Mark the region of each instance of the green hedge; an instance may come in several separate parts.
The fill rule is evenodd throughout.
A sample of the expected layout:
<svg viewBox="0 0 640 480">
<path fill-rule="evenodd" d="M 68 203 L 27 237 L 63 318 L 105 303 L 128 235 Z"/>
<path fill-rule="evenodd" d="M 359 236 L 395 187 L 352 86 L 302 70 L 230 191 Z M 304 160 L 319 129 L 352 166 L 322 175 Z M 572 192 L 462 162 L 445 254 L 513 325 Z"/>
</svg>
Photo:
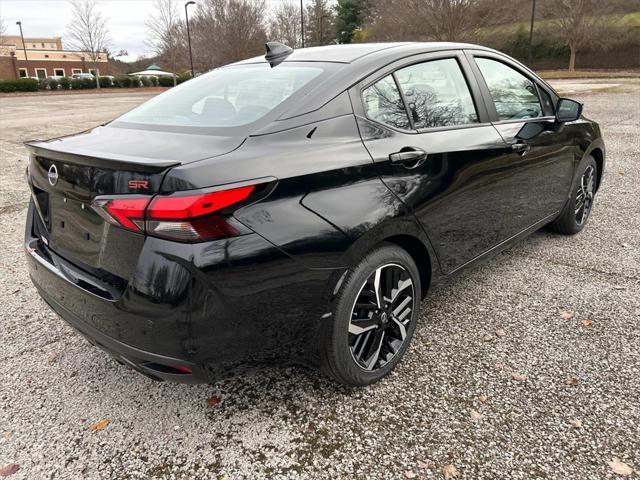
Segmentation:
<svg viewBox="0 0 640 480">
<path fill-rule="evenodd" d="M 22 78 L 24 79 L 10 80 L 0 80 L 0 92 L 14 92 L 18 91 L 22 92 L 27 91 L 37 91 L 39 86 L 39 81 L 35 79 Z"/>
<path fill-rule="evenodd" d="M 174 86 L 174 81 L 172 77 L 168 77 L 164 76 L 158 78 L 158 82 L 159 86 L 166 87 L 170 87 Z"/>
<path fill-rule="evenodd" d="M 24 78 L 16 80 L 0 80 L 0 92 L 33 91 L 41 90 L 96 89 L 96 79 L 84 78 L 63 77 L 58 79 L 47 78 L 39 80 L 28 78 Z M 126 75 L 119 75 L 112 80 L 106 77 L 100 77 L 100 86 L 103 88 L 129 88 L 158 86 L 167 87 L 171 87 L 174 85 L 173 78 L 169 77 L 157 77 L 153 76 L 143 77 L 133 77 Z M 187 75 L 178 77 L 176 83 L 179 84 L 191 78 Z"/>
<path fill-rule="evenodd" d="M 110 77 L 99 76 L 99 81 L 101 89 L 102 88 L 109 88 L 114 87 L 114 83 Z"/>
</svg>

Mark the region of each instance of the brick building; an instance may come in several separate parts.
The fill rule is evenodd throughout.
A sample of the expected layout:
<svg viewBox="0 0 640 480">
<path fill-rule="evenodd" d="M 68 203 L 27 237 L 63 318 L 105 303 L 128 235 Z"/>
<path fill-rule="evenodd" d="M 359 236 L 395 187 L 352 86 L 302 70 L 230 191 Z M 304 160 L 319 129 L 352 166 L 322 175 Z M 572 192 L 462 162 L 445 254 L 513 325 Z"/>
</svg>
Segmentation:
<svg viewBox="0 0 640 480">
<path fill-rule="evenodd" d="M 97 62 L 93 62 L 90 55 L 86 52 L 63 50 L 61 38 L 24 38 L 24 46 L 20 36 L 4 36 L 0 45 L 0 79 L 13 79 L 25 77 L 45 78 L 51 76 L 71 76 L 77 73 L 92 73 L 102 75 L 112 74 L 106 53 L 100 54 Z"/>
</svg>

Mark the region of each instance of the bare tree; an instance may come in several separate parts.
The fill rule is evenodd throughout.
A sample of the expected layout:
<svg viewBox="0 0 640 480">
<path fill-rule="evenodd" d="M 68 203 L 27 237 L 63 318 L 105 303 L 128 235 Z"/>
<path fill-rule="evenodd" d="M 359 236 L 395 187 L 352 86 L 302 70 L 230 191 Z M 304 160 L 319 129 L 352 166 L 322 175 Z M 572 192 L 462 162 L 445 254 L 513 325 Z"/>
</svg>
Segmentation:
<svg viewBox="0 0 640 480">
<path fill-rule="evenodd" d="M 72 21 L 68 26 L 67 40 L 72 48 L 86 53 L 94 67 L 96 74 L 96 86 L 100 88 L 97 62 L 103 57 L 106 57 L 110 41 L 108 25 L 106 20 L 96 6 L 95 0 L 71 0 L 72 12 L 73 17 Z"/>
<path fill-rule="evenodd" d="M 543 14 L 549 18 L 548 33 L 562 41 L 570 48 L 569 71 L 575 71 L 577 53 L 583 48 L 596 43 L 599 48 L 606 48 L 614 39 L 613 29 L 616 22 L 609 14 L 613 4 L 600 0 L 554 0 L 543 2 Z"/>
<path fill-rule="evenodd" d="M 192 42 L 194 53 L 194 63 L 196 70 L 205 71 L 211 68 L 259 54 L 264 51 L 264 44 L 267 40 L 266 13 L 266 8 L 264 0 L 201 0 L 195 13 L 190 19 Z"/>
<path fill-rule="evenodd" d="M 3 42 L 4 37 L 6 33 L 6 25 L 3 18 L 1 16 L 0 19 L 0 44 L 4 43 Z"/>
<path fill-rule="evenodd" d="M 269 25 L 269 34 L 270 40 L 279 41 L 284 43 L 293 48 L 297 48 L 300 44 L 301 33 L 300 32 L 300 7 L 294 3 L 287 1 L 278 5 L 273 12 Z"/>
<path fill-rule="evenodd" d="M 499 0 L 373 0 L 371 7 L 371 13 L 367 26 L 371 30 L 370 37 L 377 40 L 427 40 L 450 41 L 467 41 L 475 39 L 482 28 L 502 22 L 508 9 L 507 5 Z"/>
<path fill-rule="evenodd" d="M 174 87 L 177 83 L 176 74 L 178 61 L 184 54 L 182 47 L 182 24 L 177 5 L 173 0 L 154 0 L 154 14 L 149 17 L 146 22 L 146 26 L 151 40 L 148 42 L 157 56 L 164 59 L 169 63 L 174 74 Z"/>
</svg>

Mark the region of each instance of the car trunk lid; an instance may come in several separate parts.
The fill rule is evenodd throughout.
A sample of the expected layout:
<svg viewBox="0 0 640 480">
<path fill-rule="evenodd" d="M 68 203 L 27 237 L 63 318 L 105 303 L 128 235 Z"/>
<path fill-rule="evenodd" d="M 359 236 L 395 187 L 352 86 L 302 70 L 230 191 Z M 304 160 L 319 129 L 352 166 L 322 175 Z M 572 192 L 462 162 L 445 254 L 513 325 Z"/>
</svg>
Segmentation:
<svg viewBox="0 0 640 480">
<path fill-rule="evenodd" d="M 227 137 L 202 138 L 194 139 L 195 135 L 174 135 L 163 132 L 144 132 L 102 127 L 85 134 L 43 142 L 29 142 L 30 158 L 28 177 L 36 208 L 43 227 L 40 232 L 41 240 L 58 255 L 79 266 L 92 271 L 120 275 L 128 269 L 118 265 L 123 260 L 115 257 L 125 256 L 133 269 L 143 243 L 141 234 L 129 232 L 109 225 L 91 206 L 97 196 L 152 194 L 159 192 L 165 173 L 173 167 L 198 159 L 225 153 L 242 143 L 242 139 Z"/>
</svg>

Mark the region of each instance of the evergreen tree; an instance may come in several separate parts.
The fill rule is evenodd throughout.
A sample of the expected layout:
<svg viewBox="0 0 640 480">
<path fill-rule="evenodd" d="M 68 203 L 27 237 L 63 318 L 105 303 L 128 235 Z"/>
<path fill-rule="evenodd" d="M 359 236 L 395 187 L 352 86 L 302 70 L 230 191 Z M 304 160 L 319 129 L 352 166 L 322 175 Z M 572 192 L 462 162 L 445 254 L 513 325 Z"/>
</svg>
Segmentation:
<svg viewBox="0 0 640 480">
<path fill-rule="evenodd" d="M 340 43 L 351 43 L 354 37 L 354 33 L 360 28 L 362 24 L 367 11 L 367 6 L 368 0 L 338 0 L 335 9 L 336 13 L 335 26 L 336 37 Z"/>
</svg>

